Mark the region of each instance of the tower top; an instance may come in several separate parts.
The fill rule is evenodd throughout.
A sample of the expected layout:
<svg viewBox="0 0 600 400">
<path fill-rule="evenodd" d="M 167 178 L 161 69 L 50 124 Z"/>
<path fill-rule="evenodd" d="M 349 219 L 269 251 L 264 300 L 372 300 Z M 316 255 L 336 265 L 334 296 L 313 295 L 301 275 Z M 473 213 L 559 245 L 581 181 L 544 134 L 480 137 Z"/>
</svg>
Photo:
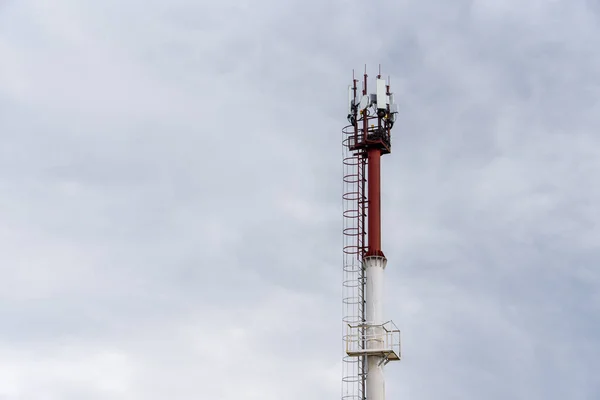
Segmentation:
<svg viewBox="0 0 600 400">
<path fill-rule="evenodd" d="M 373 148 L 379 148 L 383 154 L 391 153 L 391 130 L 394 124 L 398 112 L 398 108 L 394 101 L 393 93 L 390 90 L 390 77 L 387 81 L 381 78 L 381 66 L 375 81 L 375 90 L 372 94 L 368 92 L 368 76 L 365 65 L 365 72 L 364 74 L 361 93 L 359 95 L 357 86 L 358 82 L 353 73 L 353 84 L 348 86 L 348 120 L 353 127 L 355 132 L 354 139 L 350 145 L 352 150 L 357 150 Z"/>
</svg>

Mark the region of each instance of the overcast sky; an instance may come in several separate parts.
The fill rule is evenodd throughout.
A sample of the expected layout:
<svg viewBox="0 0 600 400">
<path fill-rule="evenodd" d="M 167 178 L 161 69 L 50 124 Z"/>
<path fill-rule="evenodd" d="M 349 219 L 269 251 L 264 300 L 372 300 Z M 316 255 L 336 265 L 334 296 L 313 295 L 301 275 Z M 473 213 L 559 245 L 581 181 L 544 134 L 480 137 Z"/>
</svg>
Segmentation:
<svg viewBox="0 0 600 400">
<path fill-rule="evenodd" d="M 341 336 L 341 129 L 346 123 L 346 86 L 366 62 L 373 77 L 380 62 L 401 108 L 393 133 L 393 152 L 383 159 L 383 248 L 388 258 L 385 313 L 403 330 L 403 361 L 386 366 L 388 399 L 434 400 L 445 399 L 600 399 L 600 58 L 600 5 L 594 0 L 397 0 L 393 1 L 107 0 L 0 0 L 0 400 L 331 399 L 340 398 L 342 345 Z"/>
</svg>

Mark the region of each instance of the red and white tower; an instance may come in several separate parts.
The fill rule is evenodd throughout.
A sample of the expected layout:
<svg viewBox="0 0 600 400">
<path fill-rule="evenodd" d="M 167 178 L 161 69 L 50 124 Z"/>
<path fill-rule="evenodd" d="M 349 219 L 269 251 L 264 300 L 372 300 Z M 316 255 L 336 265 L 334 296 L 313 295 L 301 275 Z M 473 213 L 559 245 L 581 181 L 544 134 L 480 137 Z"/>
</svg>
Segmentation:
<svg viewBox="0 0 600 400">
<path fill-rule="evenodd" d="M 381 79 L 381 72 L 377 75 L 375 93 L 368 93 L 368 76 L 365 70 L 361 93 L 357 87 L 358 80 L 353 78 L 353 84 L 349 86 L 348 107 L 348 120 L 350 124 L 342 130 L 343 138 L 344 190 L 343 196 L 344 276 L 343 286 L 344 322 L 344 339 L 346 355 L 343 360 L 343 379 L 342 400 L 385 400 L 384 366 L 389 362 L 400 359 L 400 332 L 393 322 L 385 319 L 383 311 L 384 274 L 387 262 L 381 247 L 381 181 L 380 176 L 381 156 L 391 152 L 391 130 L 398 112 L 387 80 Z"/>
</svg>

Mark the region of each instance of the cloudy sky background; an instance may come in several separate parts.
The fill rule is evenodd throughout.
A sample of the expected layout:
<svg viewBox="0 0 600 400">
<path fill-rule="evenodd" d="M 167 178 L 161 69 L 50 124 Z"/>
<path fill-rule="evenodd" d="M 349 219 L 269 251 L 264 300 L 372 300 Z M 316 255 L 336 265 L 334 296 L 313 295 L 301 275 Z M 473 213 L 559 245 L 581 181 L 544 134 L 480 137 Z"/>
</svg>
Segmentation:
<svg viewBox="0 0 600 400">
<path fill-rule="evenodd" d="M 30 1 L 0 0 L 0 400 L 141 399 L 332 399 L 341 396 L 341 127 L 345 124 L 346 88 L 353 69 L 368 63 L 373 76 L 380 61 L 391 78 L 400 107 L 392 154 L 383 160 L 383 246 L 388 258 L 386 312 L 403 330 L 403 361 L 386 367 L 388 399 L 595 399 L 600 397 L 600 184 L 600 102 L 600 4 L 591 0 L 320 1 L 178 0 Z"/>
</svg>

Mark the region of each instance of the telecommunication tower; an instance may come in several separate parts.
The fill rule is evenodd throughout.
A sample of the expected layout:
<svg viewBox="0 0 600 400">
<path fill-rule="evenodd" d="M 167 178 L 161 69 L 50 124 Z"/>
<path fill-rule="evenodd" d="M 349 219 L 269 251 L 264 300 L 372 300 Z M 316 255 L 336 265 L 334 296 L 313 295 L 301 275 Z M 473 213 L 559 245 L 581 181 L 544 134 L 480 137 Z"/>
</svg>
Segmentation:
<svg viewBox="0 0 600 400">
<path fill-rule="evenodd" d="M 348 120 L 350 124 L 343 128 L 343 161 L 344 169 L 343 218 L 344 222 L 343 267 L 344 344 L 346 354 L 343 359 L 342 400 L 385 400 L 384 366 L 391 361 L 400 360 L 400 331 L 392 321 L 384 319 L 383 310 L 384 272 L 387 260 L 381 248 L 380 166 L 381 156 L 391 152 L 391 131 L 398 112 L 390 88 L 390 82 L 381 78 L 381 70 L 377 76 L 375 93 L 368 93 L 368 76 L 365 68 L 362 92 L 358 93 L 358 80 L 353 77 L 353 84 L 348 87 Z"/>
</svg>

